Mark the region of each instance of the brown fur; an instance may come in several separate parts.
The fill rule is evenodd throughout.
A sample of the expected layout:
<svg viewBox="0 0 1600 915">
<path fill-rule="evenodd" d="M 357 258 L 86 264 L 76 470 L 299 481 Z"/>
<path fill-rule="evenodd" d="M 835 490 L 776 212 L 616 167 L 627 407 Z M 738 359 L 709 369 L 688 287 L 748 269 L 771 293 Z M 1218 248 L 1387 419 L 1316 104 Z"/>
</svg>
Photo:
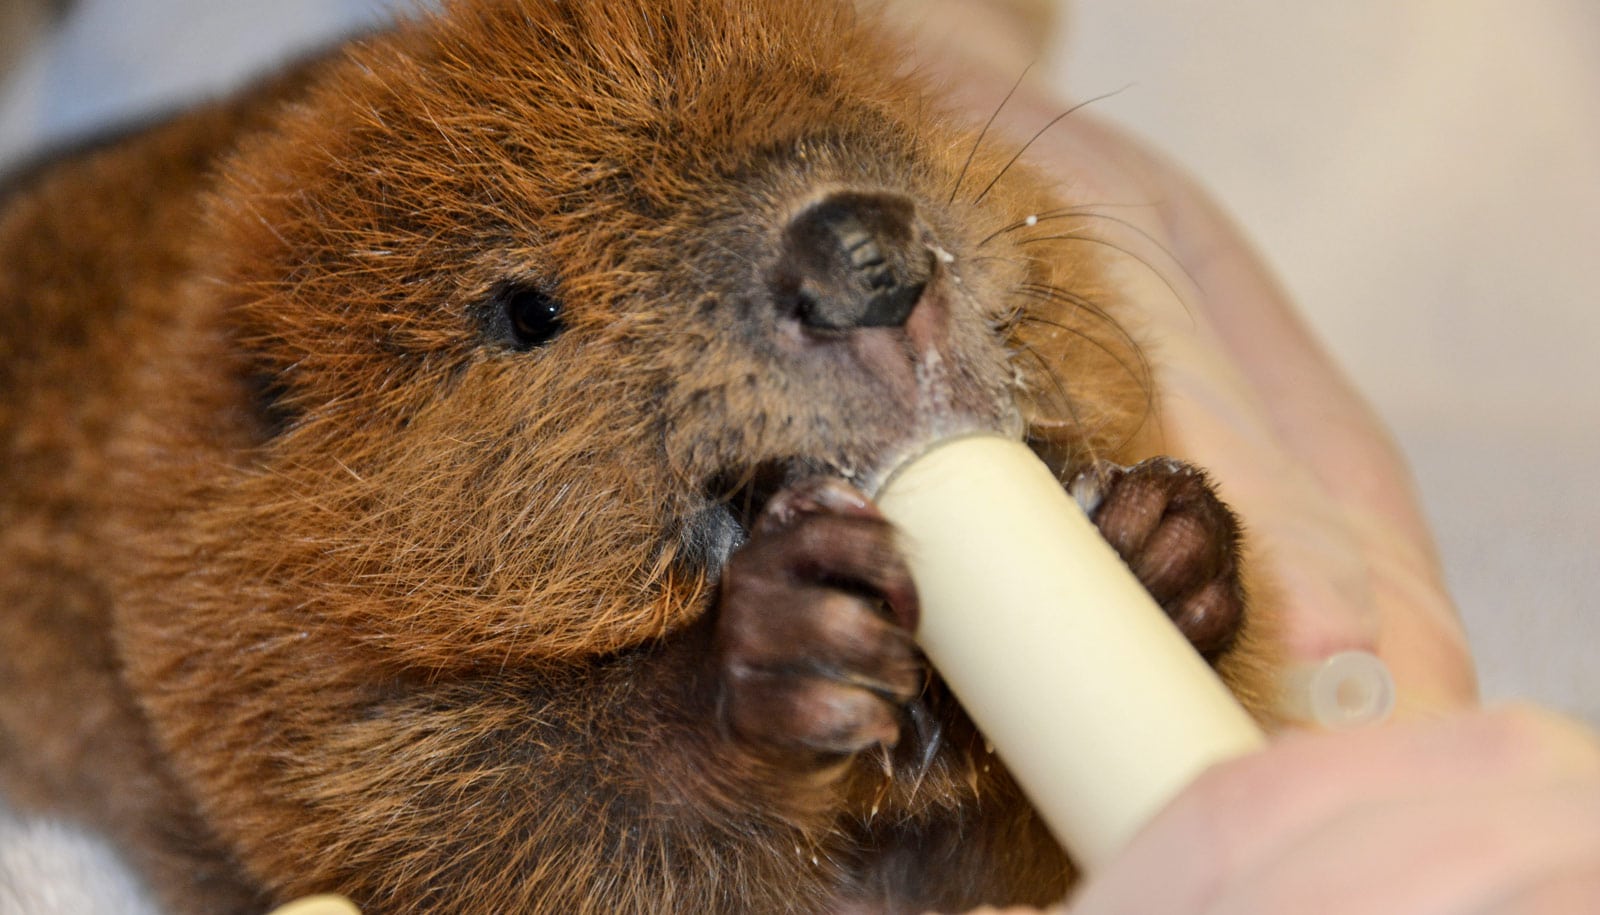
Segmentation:
<svg viewBox="0 0 1600 915">
<path fill-rule="evenodd" d="M 909 196 L 960 272 L 963 292 L 951 316 L 953 384 L 973 410 L 1020 411 L 1042 451 L 1065 470 L 1122 450 L 1146 419 L 1148 385 L 1130 341 L 1098 311 L 1115 300 L 1096 278 L 1100 247 L 1030 238 L 1083 232 L 1082 220 L 1020 223 L 1060 205 L 1019 167 L 977 199 L 1011 152 L 989 139 L 966 167 L 976 134 L 942 115 L 923 84 L 895 72 L 901 53 L 844 7 L 745 0 L 456 2 L 449 13 L 362 42 L 233 101 L 190 113 L 31 175 L 0 206 L 0 627 L 0 789 L 19 806 L 79 817 L 114 837 L 183 912 L 248 912 L 306 891 L 342 890 L 374 912 L 811 912 L 849 904 L 880 912 L 1052 899 L 1065 889 L 1066 865 L 1000 768 L 974 762 L 970 743 L 952 740 L 917 781 L 889 779 L 867 754 L 815 806 L 790 803 L 785 783 L 728 748 L 705 701 L 696 632 L 715 596 L 720 557 L 698 534 L 717 486 L 776 458 L 838 469 L 869 467 L 920 433 L 901 392 L 776 354 L 739 311 L 777 225 L 827 188 L 890 188 Z M 506 280 L 549 283 L 566 305 L 567 331 L 546 348 L 516 353 L 486 332 L 485 303 Z"/>
</svg>

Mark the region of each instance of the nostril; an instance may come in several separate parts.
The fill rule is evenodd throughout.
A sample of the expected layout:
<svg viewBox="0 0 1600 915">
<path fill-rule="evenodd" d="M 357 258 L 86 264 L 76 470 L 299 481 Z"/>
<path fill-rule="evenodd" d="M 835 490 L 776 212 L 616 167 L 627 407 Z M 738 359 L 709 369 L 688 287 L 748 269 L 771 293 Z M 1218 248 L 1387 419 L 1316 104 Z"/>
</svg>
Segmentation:
<svg viewBox="0 0 1600 915">
<path fill-rule="evenodd" d="M 786 228 L 772 288 L 780 306 L 810 328 L 835 330 L 904 324 L 933 274 L 932 254 L 918 237 L 915 205 L 907 198 L 889 193 L 841 192 L 825 197 L 796 216 Z"/>
<path fill-rule="evenodd" d="M 900 326 L 904 324 L 921 298 L 926 286 L 926 280 L 912 283 L 895 283 L 887 287 L 871 298 L 858 326 Z"/>
</svg>

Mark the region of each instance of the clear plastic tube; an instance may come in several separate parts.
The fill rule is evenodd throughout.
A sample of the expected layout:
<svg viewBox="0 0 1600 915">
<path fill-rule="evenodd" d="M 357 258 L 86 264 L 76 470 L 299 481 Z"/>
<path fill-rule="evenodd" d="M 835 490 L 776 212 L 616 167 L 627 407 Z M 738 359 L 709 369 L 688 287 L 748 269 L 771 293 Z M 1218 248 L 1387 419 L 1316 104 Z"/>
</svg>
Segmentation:
<svg viewBox="0 0 1600 915">
<path fill-rule="evenodd" d="M 1280 711 L 1291 720 L 1329 730 L 1342 730 L 1379 723 L 1391 715 L 1395 702 L 1395 687 L 1392 677 L 1383 661 L 1369 652 L 1354 650 L 1337 653 L 1318 663 L 1292 668 L 1284 678 L 1280 699 Z"/>
</svg>

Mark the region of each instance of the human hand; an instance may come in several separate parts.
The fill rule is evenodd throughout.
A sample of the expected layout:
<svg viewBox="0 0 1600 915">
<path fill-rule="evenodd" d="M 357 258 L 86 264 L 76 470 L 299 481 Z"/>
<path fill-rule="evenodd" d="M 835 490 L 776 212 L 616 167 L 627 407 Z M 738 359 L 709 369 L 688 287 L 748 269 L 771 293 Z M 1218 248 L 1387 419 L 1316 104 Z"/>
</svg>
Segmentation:
<svg viewBox="0 0 1600 915">
<path fill-rule="evenodd" d="M 1219 913 L 1345 912 L 1366 915 L 1579 913 L 1600 910 L 1600 742 L 1592 731 L 1547 712 L 1521 707 L 1491 711 L 1473 711 L 1338 734 L 1297 735 L 1278 742 L 1264 752 L 1215 767 L 1149 824 L 1119 857 L 1086 882 L 1060 915 Z"/>
<path fill-rule="evenodd" d="M 1142 831 L 1119 857 L 1085 884 L 1069 909 L 1072 914 L 1349 912 L 1367 915 L 1430 913 L 1574 913 L 1600 910 L 1600 741 L 1593 732 L 1548 712 L 1521 707 L 1494 711 L 1474 711 L 1339 734 L 1298 735 L 1279 741 L 1262 753 L 1227 763 L 1208 772 Z"/>
</svg>

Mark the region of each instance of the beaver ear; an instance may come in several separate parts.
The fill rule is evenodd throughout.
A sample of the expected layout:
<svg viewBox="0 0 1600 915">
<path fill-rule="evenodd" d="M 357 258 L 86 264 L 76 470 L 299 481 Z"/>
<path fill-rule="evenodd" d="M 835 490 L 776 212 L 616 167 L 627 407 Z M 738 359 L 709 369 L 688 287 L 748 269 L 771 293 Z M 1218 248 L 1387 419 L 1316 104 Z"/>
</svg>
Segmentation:
<svg viewBox="0 0 1600 915">
<path fill-rule="evenodd" d="M 490 337 L 515 350 L 526 351 L 548 344 L 564 330 L 563 304 L 547 284 L 522 280 L 510 280 L 496 285 L 487 298 L 484 317 L 485 329 Z"/>
</svg>

